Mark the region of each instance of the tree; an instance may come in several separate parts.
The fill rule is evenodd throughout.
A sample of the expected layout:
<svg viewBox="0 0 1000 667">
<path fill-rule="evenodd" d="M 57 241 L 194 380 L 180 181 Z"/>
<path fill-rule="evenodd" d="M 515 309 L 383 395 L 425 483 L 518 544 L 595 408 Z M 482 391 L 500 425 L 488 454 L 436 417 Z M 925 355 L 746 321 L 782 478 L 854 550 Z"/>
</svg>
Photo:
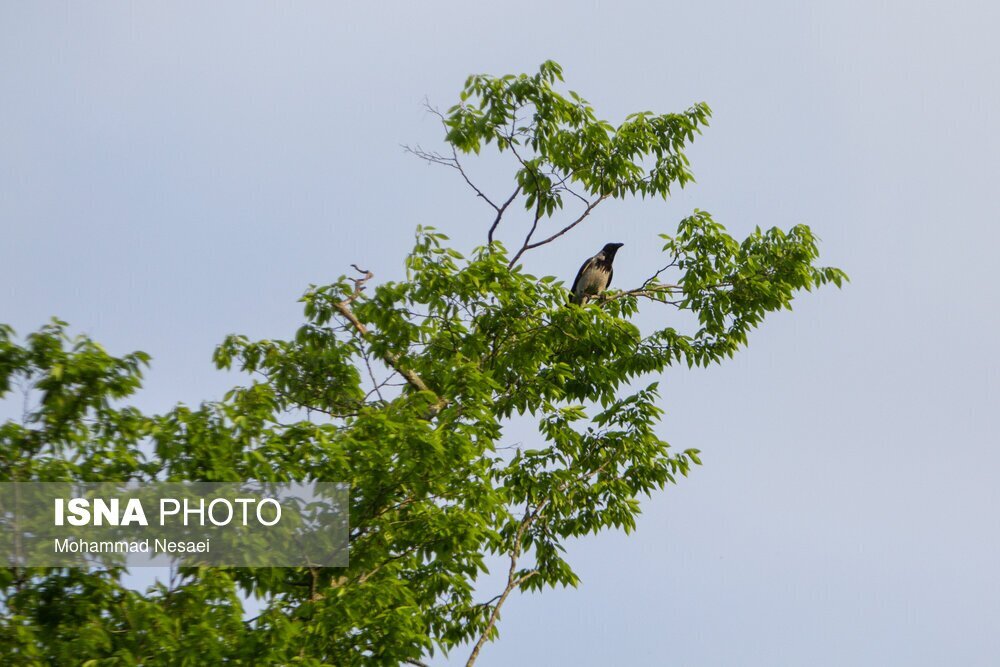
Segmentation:
<svg viewBox="0 0 1000 667">
<path fill-rule="evenodd" d="M 534 75 L 471 76 L 456 105 L 440 115 L 448 152 L 411 151 L 454 170 L 486 207 L 485 244 L 464 256 L 437 229 L 419 229 L 404 281 L 378 283 L 362 268 L 330 285 L 312 286 L 303 297 L 305 321 L 288 341 L 229 336 L 214 354 L 219 369 L 238 367 L 254 378 L 220 400 L 149 416 L 121 403 L 139 388 L 145 354 L 114 357 L 86 338 L 71 339 L 57 320 L 19 342 L 9 328 L 0 329 L 0 396 L 20 388 L 27 405 L 23 418 L 0 427 L 0 472 L 5 480 L 325 480 L 351 483 L 350 567 L 342 569 L 183 569 L 144 593 L 121 586 L 121 570 L 5 569 L 0 575 L 3 610 L 0 652 L 29 664 L 86 660 L 87 665 L 223 664 L 384 665 L 417 664 L 436 651 L 468 650 L 469 666 L 495 636 L 504 602 L 515 592 L 579 584 L 564 551 L 571 538 L 613 528 L 634 529 L 641 497 L 663 488 L 701 462 L 695 449 L 675 451 L 656 433 L 660 416 L 655 375 L 677 363 L 703 367 L 733 355 L 768 312 L 790 307 L 795 292 L 846 279 L 839 269 L 817 267 L 817 241 L 808 227 L 759 230 L 738 242 L 705 211 L 695 211 L 662 239 L 664 260 L 645 282 L 583 306 L 568 303 L 566 286 L 552 276 L 532 276 L 523 265 L 532 249 L 561 240 L 607 200 L 662 197 L 693 179 L 683 150 L 709 121 L 710 109 L 702 102 L 679 114 L 635 113 L 616 126 L 600 119 L 582 96 L 558 92 L 562 69 L 549 60 Z M 469 178 L 463 160 L 488 148 L 513 158 L 514 178 L 505 196 L 488 193 Z M 643 332 L 634 322 L 641 307 L 689 312 L 687 332 L 667 326 Z M 519 206 L 529 213 L 522 242 L 510 252 L 495 238 Z M 503 434 L 517 414 L 538 424 L 536 440 L 512 450 Z M 476 583 L 494 560 L 502 558 L 505 583 L 495 594 L 476 591 Z M 262 614 L 243 619 L 240 593 L 264 600 Z"/>
</svg>

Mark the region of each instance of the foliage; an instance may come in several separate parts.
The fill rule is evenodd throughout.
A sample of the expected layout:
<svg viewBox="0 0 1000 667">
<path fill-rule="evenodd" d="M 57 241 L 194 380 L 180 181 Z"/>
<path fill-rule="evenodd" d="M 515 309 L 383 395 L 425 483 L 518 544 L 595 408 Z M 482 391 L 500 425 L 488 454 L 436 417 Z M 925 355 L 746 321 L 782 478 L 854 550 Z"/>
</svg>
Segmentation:
<svg viewBox="0 0 1000 667">
<path fill-rule="evenodd" d="M 458 105 L 442 115 L 450 156 L 413 149 L 418 156 L 454 169 L 491 208 L 486 244 L 463 256 L 435 229 L 419 229 L 404 281 L 375 284 L 367 271 L 310 289 L 303 298 L 306 320 L 291 339 L 254 341 L 231 335 L 216 349 L 216 364 L 253 373 L 253 381 L 197 408 L 180 405 L 163 415 L 145 415 L 121 403 L 139 387 L 145 354 L 113 357 L 87 338 L 70 339 L 58 320 L 19 343 L 9 328 L 0 329 L 0 395 L 30 399 L 22 419 L 0 426 L 0 474 L 4 480 L 346 480 L 352 487 L 350 566 L 344 569 L 188 569 L 142 593 L 121 586 L 121 571 L 0 570 L 0 652 L 24 664 L 151 665 L 219 664 L 394 665 L 465 646 L 472 665 L 484 643 L 496 636 L 500 607 L 514 591 L 579 583 L 564 552 L 569 539 L 611 528 L 634 529 L 641 497 L 663 488 L 699 463 L 698 450 L 673 451 L 660 436 L 656 374 L 677 363 L 703 366 L 732 355 L 768 312 L 789 307 L 795 292 L 844 279 L 842 271 L 817 267 L 817 243 L 809 228 L 758 230 L 739 243 L 705 212 L 696 211 L 663 239 L 664 267 L 642 284 L 582 307 L 567 303 L 565 286 L 552 276 L 530 276 L 519 262 L 525 253 L 572 230 L 602 201 L 649 195 L 663 197 L 692 179 L 683 150 L 710 118 L 704 103 L 679 114 L 634 113 L 617 127 L 599 119 L 580 95 L 555 91 L 562 70 L 549 61 L 535 75 L 469 77 Z M 461 159 L 490 145 L 516 159 L 511 195 L 503 200 L 489 196 L 469 179 Z M 668 327 L 643 333 L 635 322 L 641 306 L 689 311 L 695 324 L 687 332 Z M 512 254 L 493 236 L 515 201 L 530 213 L 525 239 Z M 504 587 L 493 597 L 474 588 L 489 566 L 503 559 Z M 504 437 L 514 419 L 537 423 L 537 439 L 515 448 Z M 263 600 L 264 610 L 255 619 L 243 620 L 238 593 Z M 564 219 L 548 238 L 534 239 L 542 218 Z"/>
</svg>

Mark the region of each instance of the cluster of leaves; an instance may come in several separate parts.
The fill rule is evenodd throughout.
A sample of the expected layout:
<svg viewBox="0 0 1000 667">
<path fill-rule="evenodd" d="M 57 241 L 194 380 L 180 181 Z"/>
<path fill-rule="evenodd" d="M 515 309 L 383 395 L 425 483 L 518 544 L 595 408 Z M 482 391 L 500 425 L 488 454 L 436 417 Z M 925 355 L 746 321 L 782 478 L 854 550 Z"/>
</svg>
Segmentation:
<svg viewBox="0 0 1000 667">
<path fill-rule="evenodd" d="M 565 287 L 552 276 L 533 277 L 517 261 L 525 252 L 566 232 L 602 199 L 666 192 L 690 178 L 682 148 L 709 116 L 703 104 L 683 114 L 636 114 L 614 129 L 575 94 L 565 97 L 551 87 L 561 76 L 558 65 L 546 62 L 535 76 L 471 77 L 458 104 L 444 118 L 453 158 L 432 158 L 462 170 L 458 152 L 479 152 L 486 143 L 521 154 L 512 197 L 499 205 L 467 181 L 496 210 L 487 244 L 464 257 L 436 229 L 419 230 L 404 280 L 374 284 L 368 272 L 309 289 L 304 298 L 305 321 L 291 339 L 255 341 L 232 335 L 216 349 L 216 364 L 252 373 L 254 381 L 219 400 L 150 417 L 118 404 L 138 387 L 145 356 L 112 357 L 86 338 L 71 340 L 57 322 L 17 344 L 10 329 L 0 329 L 0 397 L 21 386 L 37 403 L 0 429 L 0 479 L 324 480 L 351 483 L 350 565 L 343 569 L 249 569 L 181 570 L 173 580 L 141 593 L 121 586 L 121 571 L 0 570 L 0 654 L 64 665 L 69 657 L 96 665 L 212 664 L 395 665 L 468 644 L 472 665 L 484 643 L 496 636 L 500 608 L 514 591 L 578 583 L 564 551 L 570 539 L 611 528 L 634 529 L 641 497 L 674 482 L 699 462 L 697 449 L 674 452 L 660 436 L 655 374 L 678 362 L 701 366 L 732 354 L 767 312 L 788 307 L 796 291 L 844 279 L 841 271 L 816 267 L 816 242 L 807 227 L 756 232 L 740 244 L 704 212 L 696 212 L 664 239 L 665 266 L 678 275 L 675 285 L 659 281 L 666 268 L 641 285 L 582 307 L 567 303 Z M 492 236 L 508 204 L 520 198 L 536 214 L 524 243 L 512 254 Z M 544 241 L 531 242 L 540 217 L 554 215 L 574 183 L 592 198 L 563 231 Z M 644 333 L 635 323 L 641 304 L 690 311 L 700 323 L 689 332 L 666 328 Z M 504 560 L 505 585 L 492 598 L 475 589 L 490 563 Z M 505 436 L 515 419 L 537 423 L 535 441 L 511 444 Z M 237 593 L 259 598 L 264 610 L 254 619 L 242 620 Z"/>
<path fill-rule="evenodd" d="M 621 198 L 627 195 L 658 195 L 666 199 L 674 182 L 682 186 L 694 179 L 683 149 L 707 123 L 712 111 L 702 102 L 681 113 L 657 114 L 647 111 L 630 114 L 618 127 L 598 118 L 590 104 L 573 90 L 564 96 L 552 86 L 563 81 L 561 66 L 547 60 L 535 75 L 469 76 L 457 105 L 449 109 L 444 121 L 448 131 L 445 139 L 461 152 L 478 154 L 484 146 L 494 142 L 499 151 L 511 150 L 521 162 L 514 179 L 525 195 L 525 205 L 551 217 L 562 206 L 566 183 L 579 183 L 587 195 Z"/>
</svg>

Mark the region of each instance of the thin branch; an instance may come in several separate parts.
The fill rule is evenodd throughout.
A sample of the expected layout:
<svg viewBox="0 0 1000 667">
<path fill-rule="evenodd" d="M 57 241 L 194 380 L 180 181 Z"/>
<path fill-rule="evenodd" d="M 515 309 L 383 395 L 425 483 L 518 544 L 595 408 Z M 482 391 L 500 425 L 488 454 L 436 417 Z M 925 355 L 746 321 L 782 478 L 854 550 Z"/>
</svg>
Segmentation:
<svg viewBox="0 0 1000 667">
<path fill-rule="evenodd" d="M 355 301 L 359 298 L 367 282 L 375 275 L 370 271 L 360 269 L 357 265 L 351 264 L 353 268 L 363 275 L 353 281 L 355 286 L 353 293 L 344 300 L 333 305 L 351 324 L 362 338 L 369 340 L 371 336 L 370 331 L 356 316 L 350 306 Z M 420 376 L 412 370 L 405 368 L 399 355 L 388 351 L 384 358 L 385 362 L 406 379 L 408 383 L 418 391 L 424 391 L 437 395 L 426 384 Z M 437 415 L 447 404 L 447 399 L 438 396 L 438 400 L 430 407 L 430 417 Z"/>
<path fill-rule="evenodd" d="M 607 303 L 621 299 L 627 296 L 634 296 L 646 298 L 655 301 L 668 304 L 680 308 L 684 300 L 671 300 L 667 299 L 662 295 L 671 295 L 683 289 L 678 285 L 649 285 L 629 290 L 623 291 L 608 295 L 604 294 L 600 295 L 599 302 L 601 304 Z"/>
<path fill-rule="evenodd" d="M 366 394 L 366 399 L 373 393 L 378 396 L 380 401 L 385 402 L 380 390 L 384 383 L 379 383 L 375 377 L 367 350 L 362 347 L 361 353 L 367 370 L 368 375 L 373 386 L 372 390 Z"/>
<path fill-rule="evenodd" d="M 404 151 L 431 164 L 436 164 L 452 168 L 456 168 L 453 159 L 436 152 L 426 151 L 419 146 L 402 145 Z"/>
<path fill-rule="evenodd" d="M 644 288 L 654 283 L 659 277 L 662 273 L 675 266 L 677 266 L 677 258 L 676 258 L 655 273 L 643 283 L 642 288 Z"/>
<path fill-rule="evenodd" d="M 579 200 L 585 205 L 589 204 L 588 200 L 578 193 L 570 188 L 566 186 L 559 184 L 557 189 L 568 193 L 573 196 Z"/>
<path fill-rule="evenodd" d="M 500 212 L 500 208 L 475 185 L 467 175 L 458 158 L 457 150 L 452 145 L 453 161 L 454 165 L 470 188 L 474 190 L 478 196 L 488 203 L 494 210 Z"/>
<path fill-rule="evenodd" d="M 470 188 L 497 212 L 498 216 L 502 215 L 502 208 L 497 205 L 478 187 L 471 181 L 459 160 L 457 150 L 451 145 L 452 155 L 451 159 L 438 153 L 425 151 L 418 146 L 414 147 L 403 145 L 404 150 L 430 163 L 438 164 L 456 169 Z M 441 111 L 434 107 L 425 99 L 424 106 L 427 111 L 438 117 L 447 131 L 447 124 L 445 116 Z"/>
<path fill-rule="evenodd" d="M 494 234 L 502 218 L 504 213 L 508 207 L 521 192 L 521 187 L 519 184 L 511 195 L 497 210 L 497 214 L 488 232 L 488 245 L 492 246 Z"/>
<path fill-rule="evenodd" d="M 563 493 L 570 484 L 570 479 L 563 483 L 547 498 L 532 510 L 525 509 L 525 513 L 515 535 L 511 551 L 510 562 L 506 587 L 500 595 L 494 598 L 489 602 L 497 601 L 495 605 L 486 626 L 479 638 L 465 666 L 472 667 L 488 637 L 498 621 L 500 609 L 508 597 L 510 593 L 532 577 L 538 574 L 538 569 L 528 570 L 519 577 L 515 577 L 517 561 L 521 554 L 521 545 L 526 531 L 541 515 L 550 503 L 554 495 Z M 584 474 L 579 480 L 584 482 L 605 471 L 612 462 L 611 458 L 594 469 Z"/>
<path fill-rule="evenodd" d="M 502 204 L 498 205 L 491 199 L 476 185 L 472 182 L 461 163 L 456 150 L 452 147 L 453 157 L 448 157 L 435 152 L 428 152 L 418 146 L 414 147 L 403 145 L 404 150 L 409 153 L 432 164 L 436 164 L 455 169 L 459 172 L 462 178 L 471 189 L 494 210 L 496 214 L 488 232 L 488 244 L 492 244 L 495 231 L 509 206 L 521 192 L 521 185 L 517 186 L 515 190 Z"/>
<path fill-rule="evenodd" d="M 495 627 L 499 617 L 500 610 L 512 591 L 538 572 L 536 569 L 530 570 L 519 577 L 515 576 L 517 564 L 521 551 L 521 544 L 524 533 L 537 516 L 540 511 L 544 508 L 546 503 L 544 503 L 530 512 L 526 510 L 525 515 L 515 535 L 510 556 L 510 563 L 506 585 L 503 591 L 499 596 L 485 627 L 471 653 L 465 667 L 472 667 L 477 659 L 480 652 Z"/>
<path fill-rule="evenodd" d="M 536 211 L 530 228 L 522 245 L 522 254 L 524 248 L 528 247 L 537 227 L 542 214 L 541 202 L 539 201 L 536 207 Z M 520 256 L 521 253 L 519 253 L 514 259 Z"/>
<path fill-rule="evenodd" d="M 681 305 L 681 301 L 670 301 L 660 297 L 665 294 L 672 294 L 683 290 L 682 286 L 674 284 L 661 284 L 657 283 L 659 276 L 669 269 L 678 265 L 676 257 L 670 263 L 656 271 L 653 275 L 646 279 L 640 287 L 601 297 L 601 302 L 608 302 L 617 300 L 627 296 L 636 296 L 643 297 L 677 306 Z"/>
<path fill-rule="evenodd" d="M 533 249 L 551 242 L 569 231 L 582 222 L 591 212 L 594 208 L 610 196 L 606 194 L 600 197 L 588 205 L 586 209 L 578 219 L 555 234 L 543 240 L 527 246 L 525 250 Z"/>
<path fill-rule="evenodd" d="M 527 251 L 549 243 L 553 241 L 571 230 L 589 216 L 592 210 L 610 195 L 602 195 L 599 198 L 588 204 L 583 213 L 575 220 L 570 224 L 551 236 L 543 240 L 533 243 L 526 244 L 520 249 L 509 263 L 508 267 L 513 268 L 519 258 Z"/>
</svg>

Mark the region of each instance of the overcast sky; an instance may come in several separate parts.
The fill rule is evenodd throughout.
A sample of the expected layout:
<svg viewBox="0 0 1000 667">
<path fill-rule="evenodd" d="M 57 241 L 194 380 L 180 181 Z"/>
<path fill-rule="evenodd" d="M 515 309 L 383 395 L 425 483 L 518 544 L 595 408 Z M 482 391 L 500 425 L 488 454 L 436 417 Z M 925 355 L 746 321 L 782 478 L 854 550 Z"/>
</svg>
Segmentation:
<svg viewBox="0 0 1000 667">
<path fill-rule="evenodd" d="M 399 276 L 417 224 L 438 226 L 464 251 L 484 241 L 490 213 L 451 173 L 406 156 L 400 144 L 440 145 L 440 128 L 421 104 L 452 105 L 467 74 L 532 71 L 547 57 L 564 65 L 567 83 L 614 123 L 636 110 L 677 111 L 704 99 L 716 114 L 689 154 L 698 182 L 668 201 L 606 205 L 560 244 L 526 257 L 527 270 L 570 280 L 582 260 L 608 241 L 625 242 L 616 262 L 615 283 L 634 287 L 658 267 L 658 236 L 698 206 L 741 236 L 756 226 L 809 224 L 822 239 L 823 261 L 848 271 L 852 284 L 803 296 L 751 335 L 750 348 L 720 367 L 664 374 L 662 435 L 679 448 L 699 447 L 705 466 L 645 503 L 637 534 L 606 534 L 571 544 L 570 559 L 583 579 L 581 587 L 514 598 L 504 610 L 500 640 L 483 651 L 481 665 L 996 665 L 1000 655 L 1000 523 L 997 335 L 1000 282 L 997 278 L 1000 78 L 999 9 L 989 2 L 683 3 L 371 3 L 293 2 L 48 3 L 0 2 L 0 319 L 25 334 L 56 314 L 118 353 L 143 348 L 155 361 L 137 405 L 151 411 L 218 397 L 236 380 L 211 369 L 211 350 L 228 333 L 287 338 L 302 320 L 297 299 L 309 284 L 333 280 L 354 261 L 387 280 Z M 486 159 L 470 167 L 489 183 L 501 173 Z"/>
</svg>

